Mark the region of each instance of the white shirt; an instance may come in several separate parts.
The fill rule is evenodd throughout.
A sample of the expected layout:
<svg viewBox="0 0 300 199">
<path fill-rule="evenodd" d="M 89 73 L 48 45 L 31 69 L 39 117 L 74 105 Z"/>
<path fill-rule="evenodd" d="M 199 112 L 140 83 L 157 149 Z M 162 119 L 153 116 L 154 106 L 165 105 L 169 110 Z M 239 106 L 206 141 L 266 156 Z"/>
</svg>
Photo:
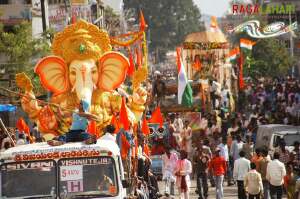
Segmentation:
<svg viewBox="0 0 300 199">
<path fill-rule="evenodd" d="M 17 140 L 16 145 L 22 145 L 26 144 L 25 140 L 23 139 L 18 139 L 18 142 Z"/>
<path fill-rule="evenodd" d="M 267 170 L 266 179 L 274 186 L 281 186 L 283 183 L 284 182 L 283 179 L 286 174 L 286 170 L 284 164 L 277 159 L 274 160 L 267 164 Z"/>
<path fill-rule="evenodd" d="M 171 152 L 170 157 L 170 158 L 165 154 L 163 154 L 162 159 L 162 168 L 163 180 L 167 180 L 169 177 L 171 181 L 175 181 L 176 178 L 174 174 L 175 174 L 176 162 L 177 164 L 178 157 L 176 153 Z"/>
<path fill-rule="evenodd" d="M 233 177 L 235 180 L 242 181 L 244 180 L 244 178 L 249 171 L 250 169 L 250 161 L 247 159 L 243 157 L 241 158 L 240 158 L 236 160 L 235 159 L 233 173 Z"/>
<path fill-rule="evenodd" d="M 224 144 L 222 143 L 218 145 L 218 148 L 220 148 L 220 156 L 221 156 L 226 160 L 224 161 L 229 161 L 229 157 L 228 148 L 227 144 Z"/>
<path fill-rule="evenodd" d="M 262 181 L 261 174 L 259 173 L 255 170 L 250 170 L 246 175 L 244 181 L 244 185 L 247 192 L 253 195 L 256 195 L 263 191 L 263 186 Z"/>
<path fill-rule="evenodd" d="M 182 176 L 185 176 L 186 183 L 188 188 L 188 190 L 191 185 L 190 176 L 189 176 L 192 172 L 192 166 L 191 162 L 187 159 L 181 160 L 181 159 L 177 161 L 176 166 L 175 173 L 178 172 L 180 173 L 180 176 L 177 176 L 176 183 L 177 186 L 180 187 L 181 187 L 181 182 Z"/>
<path fill-rule="evenodd" d="M 183 127 L 184 127 L 183 122 L 181 118 L 176 118 L 174 121 L 173 125 L 174 125 L 176 132 L 176 133 L 180 133 L 182 131 Z"/>
<path fill-rule="evenodd" d="M 106 140 L 110 140 L 116 142 L 116 137 L 113 135 L 109 133 L 105 133 L 101 138 L 101 139 Z"/>
</svg>

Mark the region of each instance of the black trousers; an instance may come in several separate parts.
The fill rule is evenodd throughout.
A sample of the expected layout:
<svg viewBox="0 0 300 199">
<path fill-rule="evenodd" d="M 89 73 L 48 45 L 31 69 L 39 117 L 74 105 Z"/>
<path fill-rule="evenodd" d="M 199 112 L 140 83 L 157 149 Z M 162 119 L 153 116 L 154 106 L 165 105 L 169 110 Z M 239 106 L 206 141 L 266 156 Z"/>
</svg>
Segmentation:
<svg viewBox="0 0 300 199">
<path fill-rule="evenodd" d="M 271 199 L 282 199 L 283 192 L 283 188 L 282 185 L 278 186 L 273 186 L 271 183 L 270 185 L 270 195 Z"/>
<path fill-rule="evenodd" d="M 247 199 L 244 187 L 244 182 L 243 181 L 239 181 L 238 179 L 237 183 L 238 189 L 238 198 L 241 199 Z"/>
<path fill-rule="evenodd" d="M 208 197 L 208 178 L 207 173 L 198 173 L 197 176 L 197 186 L 199 197 L 199 199 L 204 199 Z"/>
<path fill-rule="evenodd" d="M 260 194 L 255 195 L 249 194 L 249 198 L 247 199 L 260 199 Z"/>
</svg>

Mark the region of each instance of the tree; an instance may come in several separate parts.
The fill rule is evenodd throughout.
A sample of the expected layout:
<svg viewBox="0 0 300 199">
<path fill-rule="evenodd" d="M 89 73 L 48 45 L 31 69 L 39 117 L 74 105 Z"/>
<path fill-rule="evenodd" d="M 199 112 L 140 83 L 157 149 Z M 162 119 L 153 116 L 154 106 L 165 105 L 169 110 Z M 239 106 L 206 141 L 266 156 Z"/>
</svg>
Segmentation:
<svg viewBox="0 0 300 199">
<path fill-rule="evenodd" d="M 109 34 L 110 36 L 114 36 L 120 33 L 120 27 L 121 29 L 120 22 L 120 16 L 114 12 L 114 11 L 111 7 L 107 6 L 106 6 L 104 10 L 105 24 L 105 28 Z"/>
<path fill-rule="evenodd" d="M 9 78 L 14 79 L 14 74 L 21 72 L 26 72 L 32 80 L 35 87 L 40 90 L 40 85 L 37 77 L 34 73 L 33 69 L 38 59 L 47 55 L 51 52 L 49 39 L 53 38 L 53 32 L 51 29 L 44 33 L 41 38 L 33 38 L 32 35 L 31 23 L 25 22 L 18 25 L 13 26 L 10 31 L 5 31 L 3 25 L 0 25 L 0 53 L 4 55 L 7 59 L 7 63 L 1 66 L 10 76 Z"/>
<path fill-rule="evenodd" d="M 148 25 L 148 37 L 150 36 L 151 41 L 149 45 L 149 51 L 155 54 L 158 59 L 163 62 L 165 55 L 168 50 L 174 50 L 176 46 L 182 43 L 186 35 L 192 32 L 200 31 L 205 29 L 200 21 L 201 14 L 197 6 L 193 2 L 193 0 L 166 0 L 162 1 L 158 0 L 124 0 L 124 6 L 125 10 L 132 9 L 135 14 L 135 18 L 139 18 L 139 11 L 142 10 L 144 14 L 145 19 Z"/>
</svg>

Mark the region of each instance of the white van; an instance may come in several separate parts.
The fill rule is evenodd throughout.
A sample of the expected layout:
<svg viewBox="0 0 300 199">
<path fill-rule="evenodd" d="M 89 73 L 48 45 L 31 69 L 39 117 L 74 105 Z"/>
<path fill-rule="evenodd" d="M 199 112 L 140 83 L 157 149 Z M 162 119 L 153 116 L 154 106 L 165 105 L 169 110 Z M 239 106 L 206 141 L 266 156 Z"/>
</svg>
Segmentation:
<svg viewBox="0 0 300 199">
<path fill-rule="evenodd" d="M 271 156 L 274 152 L 279 140 L 282 138 L 285 140 L 286 145 L 290 151 L 293 149 L 293 145 L 295 141 L 300 141 L 300 127 L 298 126 L 287 125 L 275 124 L 270 124 L 266 125 L 263 125 L 259 126 L 257 134 L 256 143 L 255 148 L 260 148 L 264 147 L 268 148 Z"/>
<path fill-rule="evenodd" d="M 120 155 L 120 150 L 117 144 L 113 141 L 109 140 L 99 139 L 96 144 L 86 145 L 80 142 L 76 143 L 69 143 L 59 146 L 50 146 L 46 143 L 40 143 L 24 145 L 11 148 L 0 154 L 0 165 L 1 169 L 0 184 L 0 198 L 12 198 L 16 199 L 33 198 L 43 198 L 76 199 L 82 198 L 123 199 L 126 197 L 126 190 L 125 189 L 128 184 L 124 179 L 124 172 Z"/>
</svg>

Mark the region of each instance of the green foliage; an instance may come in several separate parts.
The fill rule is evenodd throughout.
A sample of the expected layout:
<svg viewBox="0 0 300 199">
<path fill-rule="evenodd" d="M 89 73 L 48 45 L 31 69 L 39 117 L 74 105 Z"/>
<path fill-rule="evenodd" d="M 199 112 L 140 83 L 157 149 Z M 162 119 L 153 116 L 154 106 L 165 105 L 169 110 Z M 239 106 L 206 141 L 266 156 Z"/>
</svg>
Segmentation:
<svg viewBox="0 0 300 199">
<path fill-rule="evenodd" d="M 135 14 L 135 18 L 139 19 L 139 11 L 142 10 L 147 24 L 148 24 L 148 38 L 150 37 L 149 51 L 156 54 L 160 61 L 163 61 L 165 55 L 168 50 L 174 50 L 176 46 L 182 43 L 186 35 L 192 32 L 200 31 L 205 30 L 200 21 L 201 14 L 197 6 L 193 2 L 193 0 L 142 0 L 124 0 L 124 6 L 125 10 L 132 10 Z"/>
<path fill-rule="evenodd" d="M 244 56 L 244 67 L 243 72 L 245 77 L 249 76 L 255 79 L 262 77 L 268 77 L 281 76 L 287 74 L 288 70 L 294 63 L 294 61 L 290 55 L 283 41 L 276 37 L 270 38 L 259 39 L 251 38 L 247 33 L 243 32 L 242 33 L 231 35 L 230 40 L 233 44 L 234 47 L 239 45 L 240 38 L 243 38 L 258 42 L 253 46 L 252 51 Z M 251 16 L 243 20 L 245 21 L 252 20 L 256 20 L 260 21 L 260 26 L 263 27 L 269 23 L 262 17 L 260 16 Z"/>
<path fill-rule="evenodd" d="M 112 8 L 108 6 L 106 6 L 104 10 L 105 22 L 106 27 L 105 28 L 108 32 L 110 36 L 114 36 L 118 34 L 120 30 L 120 16 L 114 12 Z"/>
<path fill-rule="evenodd" d="M 16 25 L 9 31 L 5 31 L 3 25 L 0 25 L 0 53 L 7 57 L 7 64 L 1 65 L 1 69 L 5 69 L 6 73 L 10 73 L 12 76 L 16 73 L 21 72 L 25 72 L 32 80 L 35 88 L 40 88 L 40 85 L 38 79 L 34 73 L 33 69 L 35 64 L 40 58 L 50 54 L 50 44 L 49 39 L 53 38 L 54 33 L 51 29 L 44 33 L 43 33 L 41 38 L 33 38 L 32 35 L 31 23 L 26 22 Z"/>
<path fill-rule="evenodd" d="M 286 47 L 278 39 L 274 38 L 270 38 L 268 39 L 263 39 L 259 40 L 253 48 L 252 53 L 252 57 L 250 61 L 250 68 L 246 67 L 245 70 L 245 75 L 249 74 L 249 76 L 255 77 L 270 76 L 268 77 L 281 76 L 287 74 L 288 70 L 293 64 L 293 60 L 290 55 Z"/>
</svg>

